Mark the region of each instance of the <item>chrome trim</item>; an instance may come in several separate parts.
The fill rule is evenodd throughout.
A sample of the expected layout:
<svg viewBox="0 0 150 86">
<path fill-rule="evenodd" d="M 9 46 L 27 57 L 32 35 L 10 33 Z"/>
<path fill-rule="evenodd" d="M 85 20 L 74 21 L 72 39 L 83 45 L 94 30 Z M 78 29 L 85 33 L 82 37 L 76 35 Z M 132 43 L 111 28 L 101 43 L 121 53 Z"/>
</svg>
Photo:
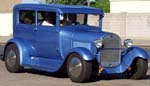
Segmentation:
<svg viewBox="0 0 150 86">
<path fill-rule="evenodd" d="M 11 67 L 15 66 L 16 62 L 17 56 L 14 50 L 10 50 L 10 52 L 9 50 L 6 56 L 7 60 L 6 58 L 6 61 L 9 67 Z"/>
<path fill-rule="evenodd" d="M 121 44 L 121 40 L 119 36 L 115 34 L 110 34 L 104 37 L 103 38 L 103 46 L 100 51 L 100 59 L 102 66 L 107 67 L 114 67 L 119 65 L 121 61 L 121 51 L 122 53 Z"/>
<path fill-rule="evenodd" d="M 102 38 L 100 39 L 98 39 L 94 41 L 95 45 L 97 48 L 101 48 L 103 44 L 102 42 Z"/>
<path fill-rule="evenodd" d="M 124 39 L 124 46 L 128 48 L 131 47 L 132 47 L 133 43 L 134 42 L 130 39 L 126 39 L 125 41 Z"/>
</svg>

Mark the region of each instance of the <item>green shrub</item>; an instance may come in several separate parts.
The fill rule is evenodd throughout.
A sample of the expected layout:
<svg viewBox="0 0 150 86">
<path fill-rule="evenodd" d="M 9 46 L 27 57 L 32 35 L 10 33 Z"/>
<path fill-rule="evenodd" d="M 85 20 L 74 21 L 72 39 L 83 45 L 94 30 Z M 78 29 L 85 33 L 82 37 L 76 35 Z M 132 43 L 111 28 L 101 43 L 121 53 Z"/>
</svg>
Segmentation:
<svg viewBox="0 0 150 86">
<path fill-rule="evenodd" d="M 95 3 L 91 3 L 91 6 L 94 7 L 99 8 L 105 10 L 103 11 L 107 13 L 110 12 L 110 4 L 109 0 L 96 0 L 96 2 Z M 65 4 L 70 5 L 68 4 L 73 5 L 87 5 L 86 1 L 88 0 L 57 0 L 56 3 L 61 4 Z"/>
</svg>

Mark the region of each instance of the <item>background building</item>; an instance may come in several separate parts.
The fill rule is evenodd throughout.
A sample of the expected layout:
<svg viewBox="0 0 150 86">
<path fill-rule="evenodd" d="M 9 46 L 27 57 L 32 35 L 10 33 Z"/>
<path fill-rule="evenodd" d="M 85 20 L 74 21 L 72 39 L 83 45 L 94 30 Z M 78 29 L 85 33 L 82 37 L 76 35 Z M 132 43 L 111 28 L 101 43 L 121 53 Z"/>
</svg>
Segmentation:
<svg viewBox="0 0 150 86">
<path fill-rule="evenodd" d="M 150 13 L 150 0 L 110 0 L 110 12 L 113 13 L 127 12 L 130 13 Z"/>
<path fill-rule="evenodd" d="M 8 13 L 12 12 L 12 11 L 14 4 L 21 3 L 21 0 L 0 0 L 0 13 Z"/>
<path fill-rule="evenodd" d="M 12 14 L 13 6 L 16 4 L 21 3 L 21 0 L 0 0 L 0 36 L 8 36 L 12 35 Z"/>
<path fill-rule="evenodd" d="M 104 19 L 103 26 L 105 31 L 110 31 L 116 33 L 120 35 L 122 39 L 130 38 L 134 40 L 135 44 L 140 45 L 150 45 L 150 0 L 110 0 L 110 13 L 106 14 Z"/>
<path fill-rule="evenodd" d="M 12 15 L 13 7 L 15 4 L 24 3 L 46 3 L 46 0 L 0 0 L 0 36 L 11 36 L 13 31 L 12 30 L 12 26 L 13 28 L 12 23 Z"/>
</svg>

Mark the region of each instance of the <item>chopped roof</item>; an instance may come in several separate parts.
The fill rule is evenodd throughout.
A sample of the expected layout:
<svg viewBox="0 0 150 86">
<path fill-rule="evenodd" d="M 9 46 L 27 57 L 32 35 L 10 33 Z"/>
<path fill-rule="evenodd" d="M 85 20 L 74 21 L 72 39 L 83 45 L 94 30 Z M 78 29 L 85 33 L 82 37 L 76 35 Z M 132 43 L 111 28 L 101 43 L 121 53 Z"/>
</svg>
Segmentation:
<svg viewBox="0 0 150 86">
<path fill-rule="evenodd" d="M 19 4 L 17 5 L 16 5 L 14 9 L 17 8 L 24 8 L 22 7 L 33 9 L 31 8 L 37 9 L 41 8 L 42 9 L 51 9 L 56 10 L 61 13 L 82 13 L 97 14 L 103 14 L 103 10 L 92 7 L 83 6 L 79 5 L 68 5 L 54 4 Z"/>
</svg>

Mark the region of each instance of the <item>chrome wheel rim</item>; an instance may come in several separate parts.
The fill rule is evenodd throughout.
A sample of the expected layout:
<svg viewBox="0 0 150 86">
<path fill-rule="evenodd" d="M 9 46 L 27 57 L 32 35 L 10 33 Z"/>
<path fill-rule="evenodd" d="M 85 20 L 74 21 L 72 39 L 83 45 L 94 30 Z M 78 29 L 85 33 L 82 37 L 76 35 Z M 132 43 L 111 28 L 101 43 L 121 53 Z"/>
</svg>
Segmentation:
<svg viewBox="0 0 150 86">
<path fill-rule="evenodd" d="M 8 51 L 7 55 L 6 59 L 7 58 L 6 60 L 7 64 L 9 67 L 13 67 L 16 63 L 16 60 L 17 56 L 14 50 L 9 50 L 11 51 Z"/>
<path fill-rule="evenodd" d="M 82 64 L 80 59 L 76 57 L 73 57 L 69 63 L 69 70 L 70 74 L 74 76 L 75 77 L 76 77 L 80 76 L 82 69 Z"/>
</svg>

